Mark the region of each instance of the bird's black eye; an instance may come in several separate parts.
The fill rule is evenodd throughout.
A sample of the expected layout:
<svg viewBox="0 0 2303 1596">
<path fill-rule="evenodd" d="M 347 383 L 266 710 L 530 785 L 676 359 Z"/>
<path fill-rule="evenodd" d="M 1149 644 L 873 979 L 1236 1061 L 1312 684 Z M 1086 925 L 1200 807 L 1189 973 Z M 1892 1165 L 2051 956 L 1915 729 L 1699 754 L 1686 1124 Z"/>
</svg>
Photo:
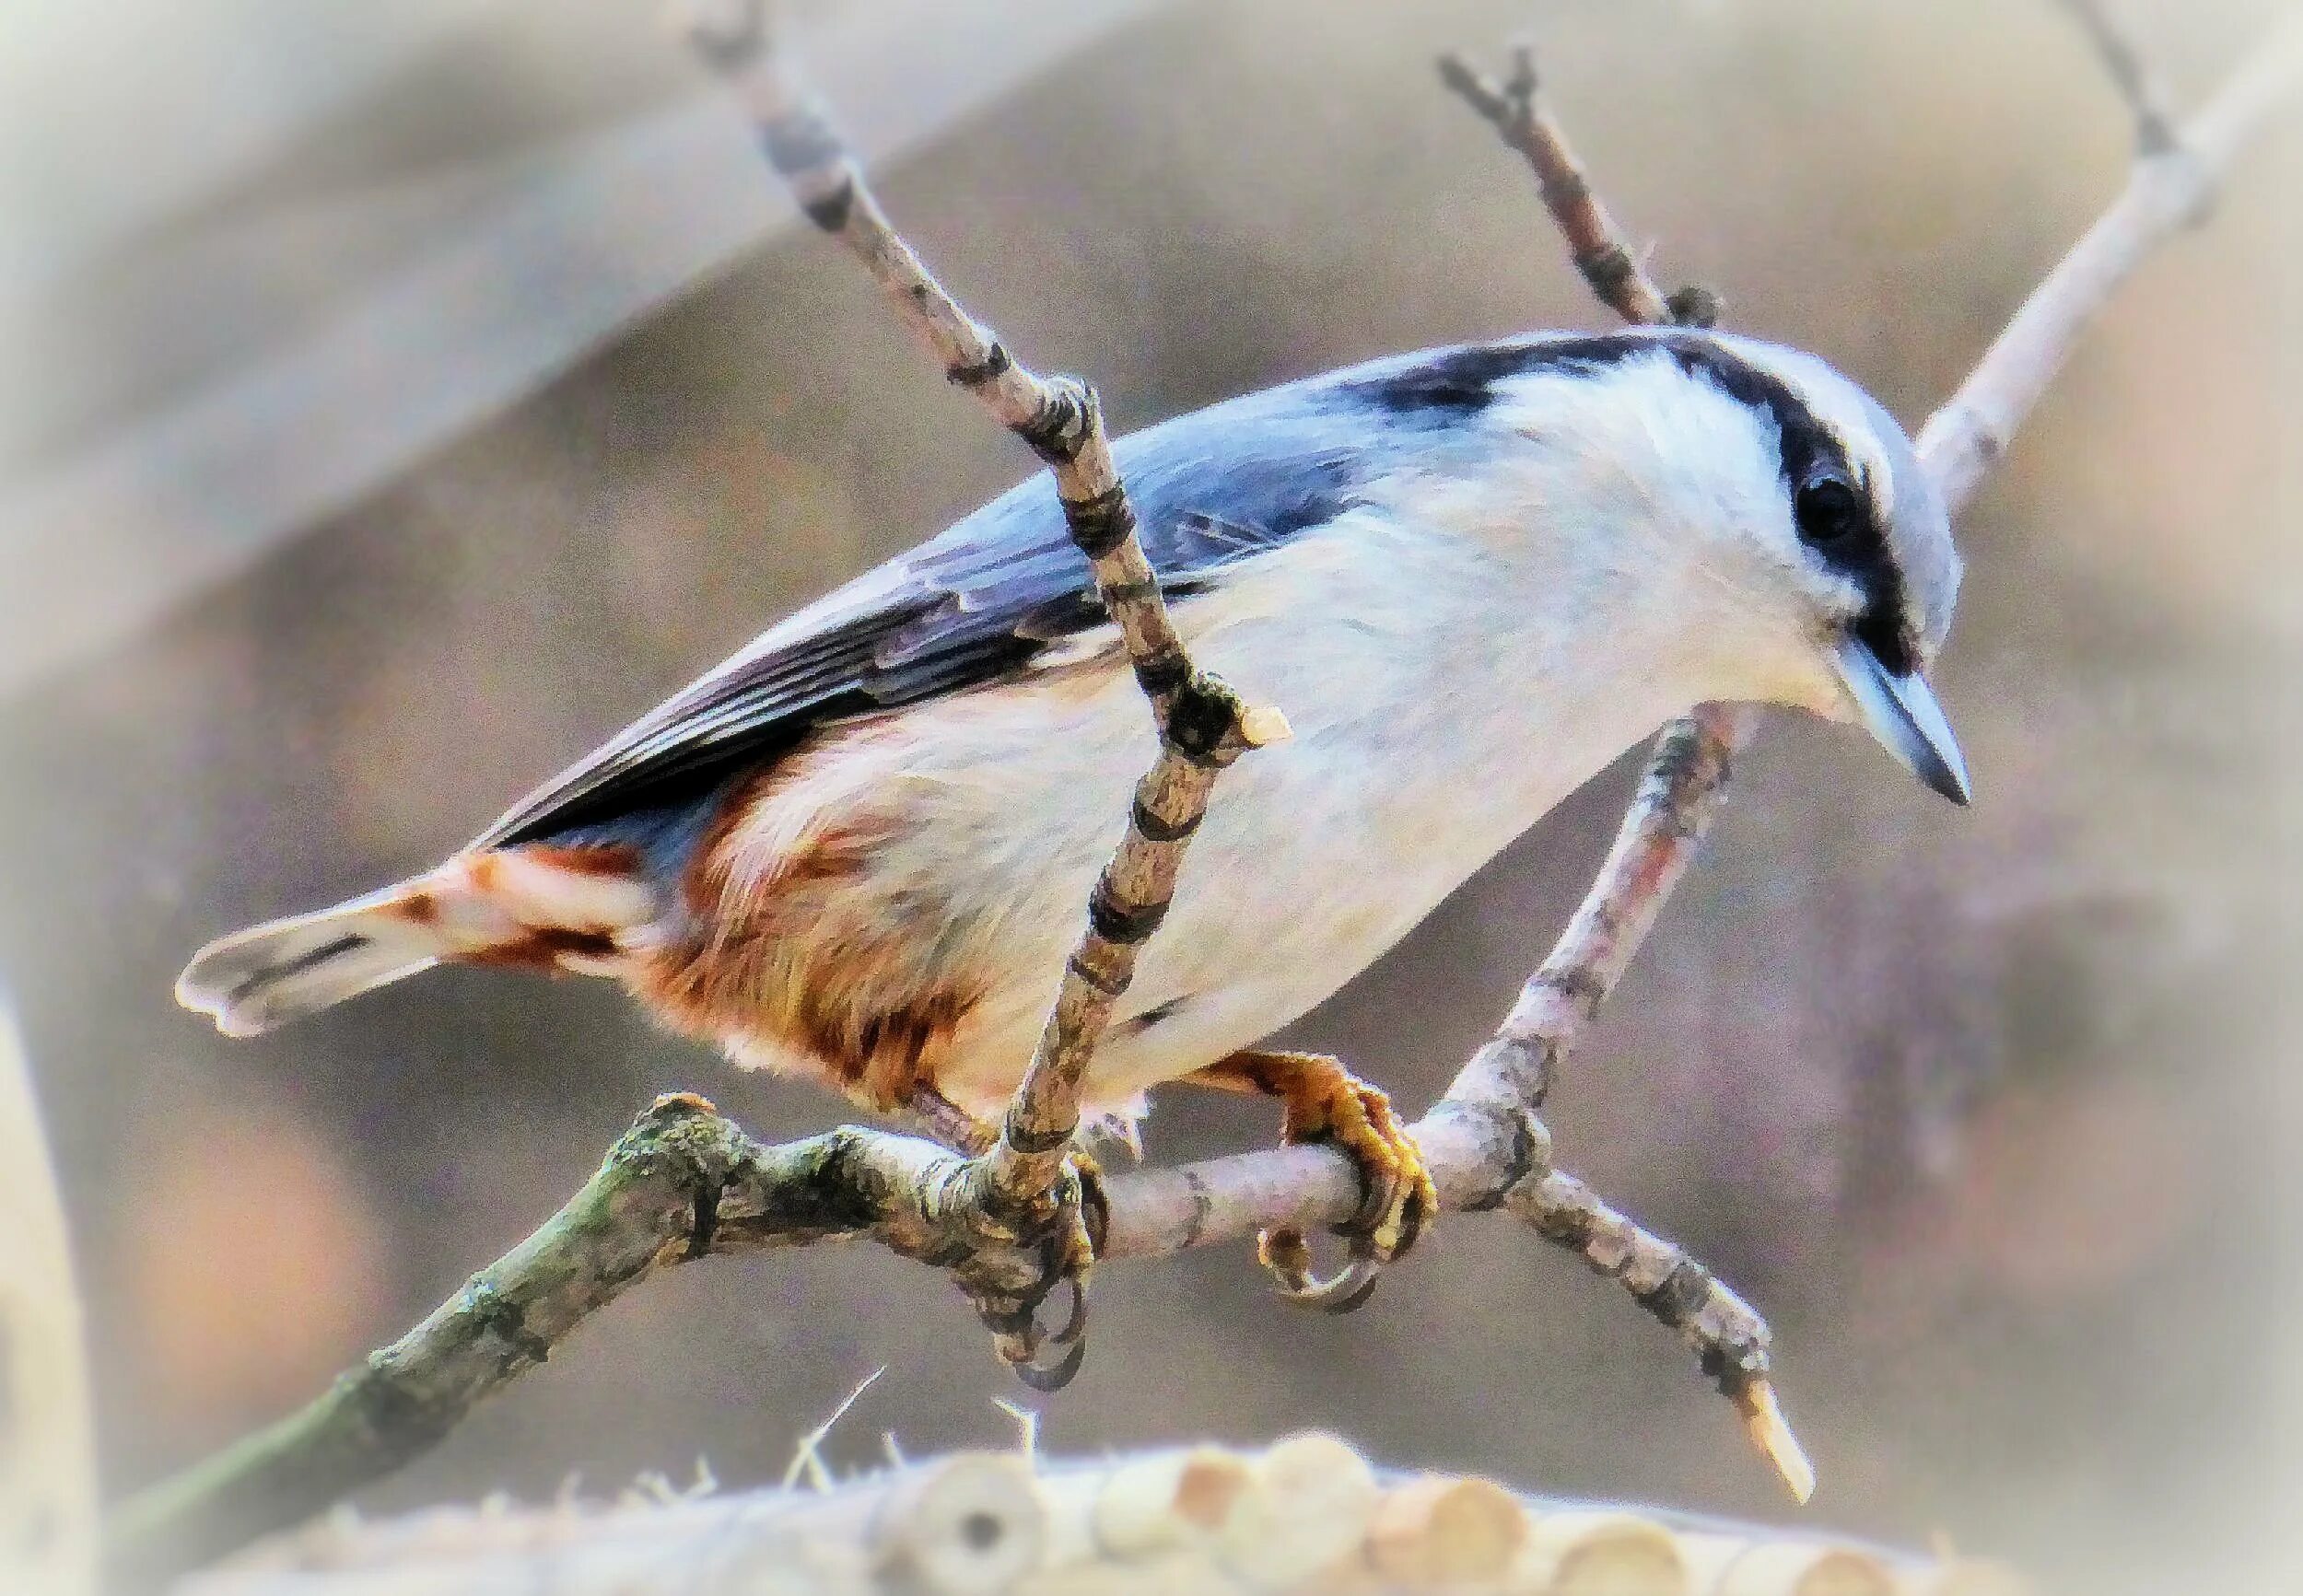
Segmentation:
<svg viewBox="0 0 2303 1596">
<path fill-rule="evenodd" d="M 1838 542 L 1862 529 L 1865 520 L 1861 498 L 1849 483 L 1835 474 L 1818 474 L 1797 490 L 1794 506 L 1800 536 L 1810 544 L 1824 545 Z"/>
</svg>

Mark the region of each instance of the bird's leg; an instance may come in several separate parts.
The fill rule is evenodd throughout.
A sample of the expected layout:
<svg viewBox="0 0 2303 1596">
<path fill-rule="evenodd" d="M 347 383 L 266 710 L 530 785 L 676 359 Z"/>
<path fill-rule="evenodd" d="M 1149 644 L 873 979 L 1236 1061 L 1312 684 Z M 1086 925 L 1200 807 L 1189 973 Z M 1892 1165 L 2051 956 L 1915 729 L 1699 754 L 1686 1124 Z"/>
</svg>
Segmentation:
<svg viewBox="0 0 2303 1596">
<path fill-rule="evenodd" d="M 983 1245 L 971 1256 L 954 1257 L 948 1265 L 994 1335 L 995 1350 L 1026 1385 L 1047 1392 L 1070 1383 L 1084 1354 L 1087 1277 L 1107 1227 L 1109 1208 L 1100 1165 L 1082 1148 L 1072 1148 L 1066 1175 L 1044 1203 L 1025 1212 L 1008 1213 L 979 1204 Z M 981 1159 L 999 1143 L 999 1131 L 924 1083 L 914 1089 L 908 1113 L 931 1137 L 974 1162 Z M 1043 1329 L 1037 1317 L 1040 1305 L 1060 1287 L 1071 1298 L 1063 1324 Z M 1044 1346 L 1062 1349 L 1053 1364 L 1039 1360 Z"/>
<path fill-rule="evenodd" d="M 999 1128 L 963 1109 L 930 1085 L 915 1087 L 910 1110 L 927 1134 L 942 1145 L 970 1159 L 983 1158 L 999 1143 Z M 1109 1208 L 1101 1164 L 1082 1147 L 1074 1145 L 1070 1159 L 1081 1181 L 1083 1221 L 1091 1251 L 1098 1251 L 1107 1225 Z"/>
<path fill-rule="evenodd" d="M 921 1084 L 914 1087 L 908 1111 L 923 1132 L 950 1149 L 969 1158 L 982 1157 L 998 1142 L 998 1129 L 956 1104 L 931 1085 Z"/>
<path fill-rule="evenodd" d="M 1307 1239 L 1294 1229 L 1268 1230 L 1258 1237 L 1258 1256 L 1292 1300 L 1341 1313 L 1360 1306 L 1372 1291 L 1383 1267 L 1411 1246 L 1424 1221 L 1438 1210 L 1436 1191 L 1420 1152 L 1381 1089 L 1359 1079 L 1333 1056 L 1293 1052 L 1248 1050 L 1181 1078 L 1198 1086 L 1277 1098 L 1284 1106 L 1283 1142 L 1331 1144 L 1349 1155 L 1359 1168 L 1364 1196 L 1359 1215 L 1340 1230 L 1350 1247 L 1347 1267 L 1327 1280 L 1315 1276 Z"/>
</svg>

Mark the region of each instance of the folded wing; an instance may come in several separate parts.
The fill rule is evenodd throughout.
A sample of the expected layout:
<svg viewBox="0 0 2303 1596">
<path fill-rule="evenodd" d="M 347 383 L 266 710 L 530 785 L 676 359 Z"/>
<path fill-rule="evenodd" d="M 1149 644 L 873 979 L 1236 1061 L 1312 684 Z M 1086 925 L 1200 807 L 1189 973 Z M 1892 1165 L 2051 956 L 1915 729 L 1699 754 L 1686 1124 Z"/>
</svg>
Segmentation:
<svg viewBox="0 0 2303 1596">
<path fill-rule="evenodd" d="M 1052 484 L 1044 474 L 1003 495 L 921 547 L 858 578 L 774 628 L 521 801 L 474 841 L 475 848 L 516 845 L 696 797 L 782 754 L 816 726 L 987 683 L 1024 667 L 1052 643 L 1105 621 L 1083 560 L 1070 543 Z M 1339 515 L 1378 462 L 1339 430 L 1327 384 L 1302 384 L 1216 406 L 1120 440 L 1115 450 L 1139 514 L 1140 539 L 1172 600 L 1187 602 L 1229 564 L 1260 555 Z"/>
</svg>

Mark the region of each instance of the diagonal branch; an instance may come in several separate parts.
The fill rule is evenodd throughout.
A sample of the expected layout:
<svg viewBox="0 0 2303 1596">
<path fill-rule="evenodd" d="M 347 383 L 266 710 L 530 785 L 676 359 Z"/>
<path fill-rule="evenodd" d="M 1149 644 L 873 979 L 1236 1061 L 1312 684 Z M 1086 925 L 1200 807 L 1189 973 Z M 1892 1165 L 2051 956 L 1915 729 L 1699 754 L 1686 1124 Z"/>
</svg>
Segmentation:
<svg viewBox="0 0 2303 1596">
<path fill-rule="evenodd" d="M 1081 1084 L 1115 1006 L 1171 899 L 1186 847 L 1205 810 L 1216 775 L 1243 752 L 1286 737 L 1286 720 L 1273 708 L 1249 709 L 1225 685 L 1194 667 L 1166 610 L 1157 576 L 1144 554 L 1093 391 L 1078 379 L 1037 377 L 959 305 L 894 228 L 837 134 L 801 88 L 772 39 L 766 0 L 740 0 L 696 15 L 690 36 L 700 54 L 736 87 L 759 131 L 766 156 L 810 218 L 862 262 L 904 322 L 938 359 L 948 377 L 1036 452 L 1053 473 L 1067 523 L 1151 705 L 1162 737 L 1156 763 L 1138 788 L 1125 838 L 1096 885 L 1089 905 L 1089 924 L 1068 964 L 1029 1068 L 1005 1117 L 999 1142 L 972 1174 L 985 1200 L 1020 1209 L 1045 1201 L 1060 1178 L 1080 1118 Z"/>
<path fill-rule="evenodd" d="M 1625 970 L 1666 901 L 1689 866 L 1721 804 L 1734 758 L 1757 726 L 1755 710 L 1708 705 L 1670 725 L 1658 739 L 1616 841 L 1562 938 L 1529 981 L 1497 1034 L 1454 1080 L 1446 1100 L 1494 1107 L 1518 1102 L 1539 1109 L 1561 1062 Z M 1442 82 L 1486 120 L 1535 172 L 1542 200 L 1593 293 L 1630 322 L 1711 326 L 1719 307 L 1715 293 L 1692 284 L 1667 296 L 1647 275 L 1539 97 L 1532 50 L 1523 43 L 1514 47 L 1512 76 L 1500 86 L 1456 54 L 1441 58 Z"/>
<path fill-rule="evenodd" d="M 1499 84 L 1455 52 L 1442 56 L 1437 64 L 1443 84 L 1492 126 L 1506 145 L 1524 156 L 1537 178 L 1540 195 L 1569 248 L 1572 263 L 1596 297 L 1629 323 L 1710 326 L 1717 317 L 1717 299 L 1708 290 L 1690 285 L 1666 297 L 1646 274 L 1624 234 L 1593 190 L 1560 124 L 1540 102 L 1533 47 L 1522 42 L 1512 47 L 1512 76 Z"/>
<path fill-rule="evenodd" d="M 1758 1311 L 1679 1246 L 1654 1234 L 1602 1201 L 1583 1181 L 1555 1169 L 1540 1178 L 1523 1181 L 1512 1190 L 1508 1206 L 1547 1240 L 1578 1253 L 1593 1269 L 1619 1282 L 1654 1318 L 1680 1334 L 1698 1356 L 1700 1367 L 1736 1403 L 1755 1444 L 1778 1468 L 1794 1498 L 1804 1505 L 1815 1490 L 1816 1474 L 1783 1414 L 1766 1375 L 1771 1332 Z"/>
<path fill-rule="evenodd" d="M 1661 735 L 1614 843 L 1567 928 L 1526 984 L 1497 1032 L 1457 1074 L 1444 1101 L 1491 1106 L 1542 1105 L 1561 1061 L 1626 971 L 1669 894 L 1694 861 L 1701 841 L 1723 804 L 1735 752 L 1748 738 L 1756 712 L 1747 706 L 1707 704 Z"/>
<path fill-rule="evenodd" d="M 863 1237 L 939 1267 L 968 1250 L 988 1280 L 1026 1281 L 1039 1264 L 1027 1246 L 987 1235 L 972 1182 L 982 1167 L 917 1139 L 850 1127 L 775 1148 L 758 1144 L 697 1098 L 661 1099 L 617 1145 L 592 1181 L 559 1214 L 393 1346 L 380 1351 L 312 1405 L 125 1506 L 110 1525 L 113 1574 L 134 1583 L 180 1570 L 306 1516 L 424 1451 L 485 1397 L 532 1368 L 583 1319 L 663 1266 L 719 1252 Z M 1549 1238 L 1615 1277 L 1687 1337 L 1794 1485 L 1800 1462 L 1767 1388 L 1765 1326 L 1683 1252 L 1642 1230 L 1551 1164 L 1549 1137 L 1535 1113 L 1561 1060 L 1626 968 L 1713 815 L 1748 712 L 1709 705 L 1666 734 L 1590 894 L 1499 1031 L 1414 1131 L 1448 1209 L 1511 1208 Z M 2085 326 L 2150 250 L 2185 226 L 2232 159 L 2303 77 L 2303 19 L 2289 19 L 2250 56 L 2247 64 L 2180 134 L 2180 157 L 2141 157 L 2125 191 L 2040 285 L 1968 379 L 1921 431 L 1922 455 L 1954 510 L 1966 504 Z M 1112 1180 L 1104 1258 L 1161 1256 L 1272 1229 L 1313 1229 L 1347 1222 L 1362 1200 L 1353 1165 L 1331 1147 L 1293 1146 Z M 915 261 L 888 232 L 872 247 L 894 262 Z M 801 191 L 826 208 L 842 189 L 820 183 Z M 856 216 L 862 189 L 850 186 L 842 235 Z M 1553 208 L 1583 204 L 1569 184 Z"/>
<path fill-rule="evenodd" d="M 2187 127 L 2155 136 L 2156 82 L 2097 0 L 2069 0 L 2138 118 L 2139 153 L 2127 188 L 2033 293 L 1964 383 L 1922 428 L 1915 447 L 1954 517 L 1964 507 L 2094 316 L 2157 244 L 2198 219 L 2237 151 L 2303 76 L 2303 17 L 2291 16 Z M 1757 718 L 1751 708 L 1708 705 L 1665 731 L 1614 845 L 1560 943 L 1527 984 L 1499 1032 L 1458 1076 L 1439 1111 L 1457 1101 L 1539 1105 L 1582 1024 L 1595 1015 L 1688 868 L 1721 803 L 1734 755 L 1748 740 Z M 1440 62 L 1441 77 L 1535 169 L 1543 199 L 1594 292 L 1629 319 L 1652 319 L 1659 306 L 1680 317 L 1707 316 L 1716 300 L 1692 287 L 1666 298 L 1640 271 L 1557 127 L 1538 103 L 1531 55 L 1520 46 L 1511 80 L 1500 87 L 1453 55 Z M 1748 1378 L 1722 1380 L 1752 1432 L 1798 1493 L 1813 1474 L 1778 1414 L 1761 1362 Z"/>
<path fill-rule="evenodd" d="M 2236 157 L 2303 77 L 2303 16 L 2291 10 L 2245 57 L 2243 64 L 2204 107 L 2179 128 L 2168 149 L 2138 155 L 2123 190 L 2025 301 L 1958 390 L 1926 423 L 1916 438 L 1919 456 L 1955 515 L 1970 501 L 2062 366 L 2087 324 L 2158 245 L 2197 221 Z"/>
<path fill-rule="evenodd" d="M 1563 935 L 1528 982 L 1497 1033 L 1457 1075 L 1433 1115 L 1475 1110 L 1492 1120 L 1534 1119 L 1563 1059 L 1622 975 L 1695 854 L 1722 804 L 1735 757 L 1757 727 L 1757 711 L 1746 706 L 1708 705 L 1669 725 L 1658 739 L 1616 840 Z M 1621 1275 L 1644 1304 L 1688 1336 L 1703 1368 L 1741 1414 L 1748 1431 L 1802 1504 L 1815 1487 L 1815 1470 L 1782 1415 L 1770 1378 L 1770 1331 L 1756 1313 L 1678 1250 L 1607 1208 L 1572 1178 L 1533 1166 L 1513 1188 L 1512 1207 L 1548 1239 L 1577 1250 L 1603 1271 Z M 1515 45 L 1512 76 L 1499 87 L 1456 55 L 1442 57 L 1440 77 L 1528 161 L 1551 219 L 1569 245 L 1572 262 L 1596 297 L 1633 323 L 1712 325 L 1719 307 L 1715 293 L 1692 285 L 1666 297 L 1647 275 L 1540 99 L 1532 48 Z M 1594 1234 L 1640 1239 L 1626 1258 L 1670 1257 L 1734 1310 L 1696 1312 L 1697 1302 L 1666 1288 L 1670 1271 L 1643 1286 L 1585 1248 Z M 1540 1195 L 1561 1182 L 1590 1200 L 1589 1211 L 1548 1206 Z M 1724 1323 L 1734 1325 L 1732 1337 L 1705 1334 Z"/>
</svg>

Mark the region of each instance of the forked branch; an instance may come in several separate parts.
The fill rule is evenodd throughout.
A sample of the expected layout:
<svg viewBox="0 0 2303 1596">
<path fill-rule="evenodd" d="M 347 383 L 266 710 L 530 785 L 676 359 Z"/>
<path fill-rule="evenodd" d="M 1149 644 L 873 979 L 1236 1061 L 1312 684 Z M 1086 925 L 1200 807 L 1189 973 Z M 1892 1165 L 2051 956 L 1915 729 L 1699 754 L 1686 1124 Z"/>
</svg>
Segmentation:
<svg viewBox="0 0 2303 1596">
<path fill-rule="evenodd" d="M 2063 0 L 2063 7 L 2071 13 L 2094 47 L 2107 76 L 2128 107 L 2134 122 L 2138 152 L 2146 157 L 2165 154 L 2178 146 L 2177 127 L 2163 84 L 2105 0 Z"/>
<path fill-rule="evenodd" d="M 2139 153 L 2122 191 L 2025 301 L 1950 400 L 1931 416 L 1917 437 L 1919 457 L 1955 513 L 1971 498 L 2070 354 L 2085 327 L 2159 243 L 2200 220 L 2237 156 L 2258 134 L 2269 115 L 2303 77 L 2303 15 L 2291 10 L 2246 56 L 2233 76 L 2163 148 Z"/>
</svg>

